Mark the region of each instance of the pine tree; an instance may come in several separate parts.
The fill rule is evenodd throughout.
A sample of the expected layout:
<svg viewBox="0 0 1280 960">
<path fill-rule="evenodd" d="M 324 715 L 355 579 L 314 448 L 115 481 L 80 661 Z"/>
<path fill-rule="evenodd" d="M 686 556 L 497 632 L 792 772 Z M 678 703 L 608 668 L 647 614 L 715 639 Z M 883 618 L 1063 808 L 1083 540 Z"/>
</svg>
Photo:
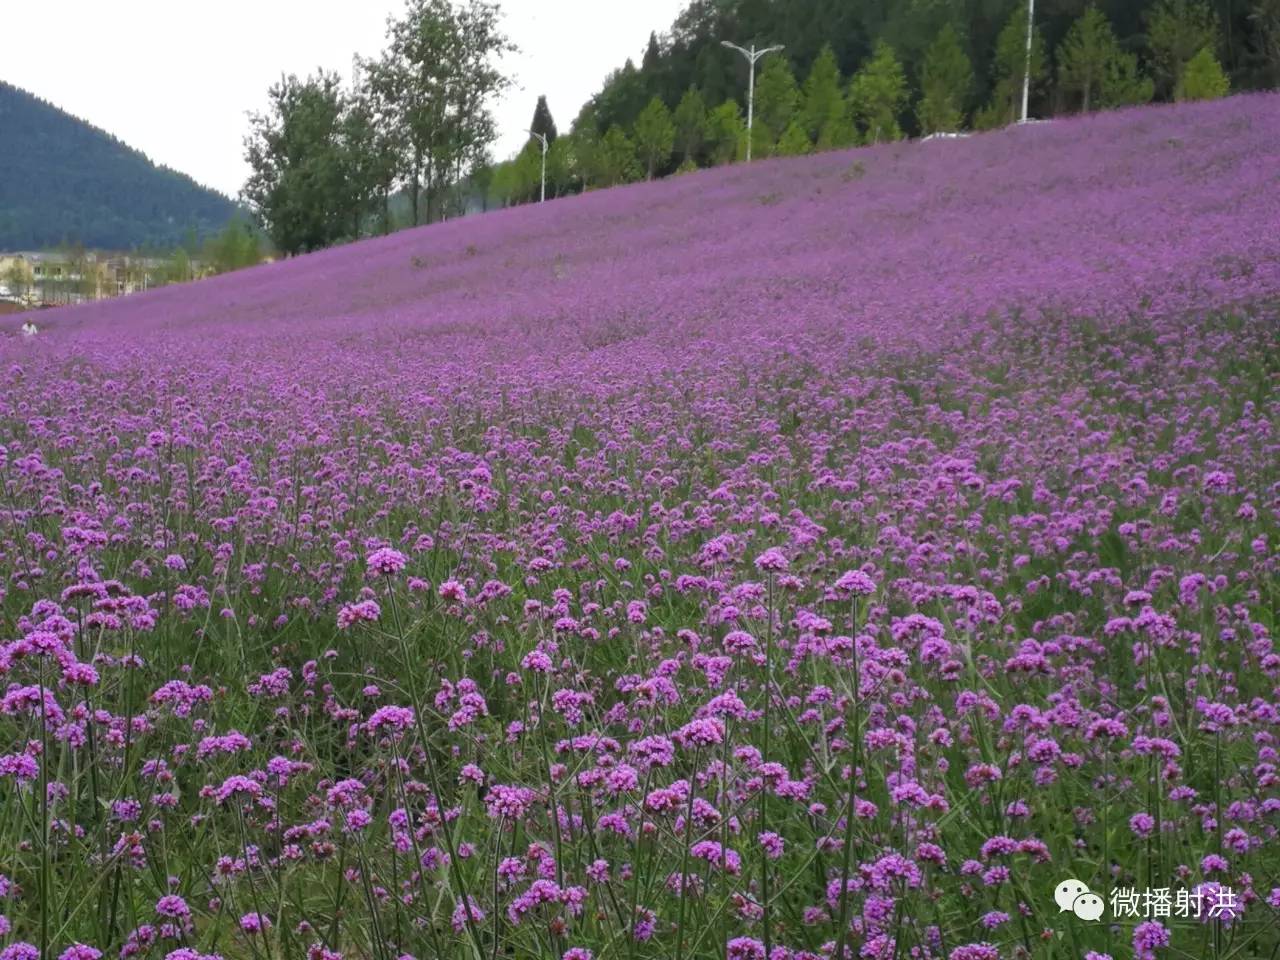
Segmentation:
<svg viewBox="0 0 1280 960">
<path fill-rule="evenodd" d="M 1164 93 L 1181 100 L 1183 77 L 1189 63 L 1200 51 L 1209 48 L 1211 56 L 1218 43 L 1218 24 L 1215 14 L 1203 0 L 1162 0 L 1148 15 L 1148 41 L 1157 78 Z"/>
<path fill-rule="evenodd" d="M 1081 95 L 1081 110 L 1088 113 L 1106 80 L 1107 72 L 1116 56 L 1118 45 L 1110 24 L 1104 14 L 1095 5 L 1090 5 L 1071 27 L 1058 51 L 1059 73 L 1059 84 L 1064 91 Z"/>
<path fill-rule="evenodd" d="M 707 117 L 706 136 L 712 163 L 717 164 L 731 163 L 738 159 L 744 151 L 746 131 L 740 107 L 734 100 L 727 100 L 711 111 Z"/>
<path fill-rule="evenodd" d="M 557 139 L 557 128 L 549 108 L 545 95 L 539 95 L 534 114 L 529 128 L 531 133 L 544 135 L 550 145 Z"/>
<path fill-rule="evenodd" d="M 772 153 L 778 141 L 795 115 L 800 102 L 800 92 L 789 64 L 785 57 L 777 55 L 768 58 L 766 65 L 756 79 L 752 151 L 762 157 Z"/>
<path fill-rule="evenodd" d="M 1183 73 L 1180 100 L 1207 100 L 1220 98 L 1227 95 L 1230 85 L 1227 77 L 1218 61 L 1209 48 L 1205 47 L 1189 61 Z"/>
<path fill-rule="evenodd" d="M 801 113 L 803 127 L 812 141 L 821 143 L 825 139 L 825 146 L 836 146 L 841 144 L 830 143 L 832 132 L 847 116 L 847 106 L 841 87 L 841 77 L 834 53 L 829 43 L 824 45 L 812 65 L 803 87 L 803 102 Z"/>
<path fill-rule="evenodd" d="M 1265 85 L 1280 86 L 1280 0 L 1253 0 L 1248 18 L 1252 31 L 1252 42 L 1253 54 L 1258 64 L 1259 76 Z"/>
<path fill-rule="evenodd" d="M 922 98 L 916 110 L 923 133 L 947 132 L 959 130 L 964 122 L 966 105 L 973 83 L 973 73 L 971 64 L 961 45 L 959 36 L 951 25 L 947 23 L 927 50 L 921 76 Z"/>
<path fill-rule="evenodd" d="M 909 95 L 904 71 L 888 43 L 878 42 L 875 48 L 872 59 L 859 70 L 850 83 L 849 101 L 852 114 L 861 129 L 866 142 L 875 143 L 900 139 L 902 134 L 898 119 Z"/>
<path fill-rule="evenodd" d="M 1153 80 L 1139 69 L 1137 54 L 1124 52 L 1117 44 L 1114 55 L 1105 72 L 1099 99 L 1099 107 L 1117 107 L 1142 104 L 1150 102 L 1154 96 L 1155 89 Z"/>
<path fill-rule="evenodd" d="M 646 172 L 646 178 L 651 180 L 656 172 L 669 160 L 675 142 L 675 131 L 670 112 L 661 99 L 654 96 L 636 120 L 633 131 L 634 140 L 640 161 Z"/>
<path fill-rule="evenodd" d="M 661 57 L 661 52 L 655 32 L 651 31 L 642 60 L 641 68 L 642 74 L 653 75 L 658 69 Z"/>
<path fill-rule="evenodd" d="M 1060 88 L 1066 93 L 1079 95 L 1083 112 L 1099 107 L 1110 107 L 1149 102 L 1154 92 L 1152 81 L 1140 72 L 1136 55 L 1122 50 L 1110 23 L 1097 7 L 1091 5 L 1071 27 L 1058 52 Z"/>
<path fill-rule="evenodd" d="M 982 113 L 983 119 L 975 122 L 975 127 L 984 128 L 1006 125 L 1020 119 L 1024 79 L 1027 75 L 1026 16 L 1024 9 L 1018 8 L 1012 14 L 998 36 L 993 72 L 995 81 L 991 103 Z M 1034 96 L 1046 73 L 1044 41 L 1038 31 L 1033 36 L 1030 63 L 1031 94 Z"/>
<path fill-rule="evenodd" d="M 807 154 L 812 151 L 813 146 L 808 133 L 801 121 L 797 118 L 792 120 L 777 143 L 776 151 L 779 156 L 795 156 Z"/>
<path fill-rule="evenodd" d="M 701 93 L 696 87 L 690 87 L 683 95 L 675 111 L 673 120 L 676 131 L 676 145 L 682 158 L 682 164 L 693 162 L 704 141 L 707 118 L 706 105 Z"/>
</svg>

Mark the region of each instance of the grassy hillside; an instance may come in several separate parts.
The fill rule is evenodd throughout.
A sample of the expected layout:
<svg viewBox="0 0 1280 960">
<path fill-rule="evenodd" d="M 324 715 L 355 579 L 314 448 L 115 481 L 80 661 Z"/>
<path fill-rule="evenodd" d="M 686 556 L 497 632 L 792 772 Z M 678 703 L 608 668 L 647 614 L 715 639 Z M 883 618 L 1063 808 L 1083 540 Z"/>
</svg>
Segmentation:
<svg viewBox="0 0 1280 960">
<path fill-rule="evenodd" d="M 106 133 L 13 86 L 0 83 L 0 250 L 36 249 L 77 242 L 93 248 L 128 249 L 144 245 L 172 246 L 182 241 L 191 229 L 200 237 L 219 230 L 231 217 L 235 207 L 229 199 L 170 169 L 157 166 L 140 153 Z"/>
</svg>

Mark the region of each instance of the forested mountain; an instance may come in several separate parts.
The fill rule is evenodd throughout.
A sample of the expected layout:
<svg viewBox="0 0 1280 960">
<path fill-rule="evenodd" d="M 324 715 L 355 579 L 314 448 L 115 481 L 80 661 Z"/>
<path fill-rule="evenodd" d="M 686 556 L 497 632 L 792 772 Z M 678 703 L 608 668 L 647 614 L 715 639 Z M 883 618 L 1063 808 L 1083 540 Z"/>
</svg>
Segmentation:
<svg viewBox="0 0 1280 960">
<path fill-rule="evenodd" d="M 172 247 L 194 233 L 198 238 L 214 233 L 226 224 L 236 210 L 232 201 L 175 171 L 155 165 L 146 156 L 103 131 L 18 88 L 0 81 L 0 250 L 39 249 L 71 242 L 102 249 L 130 249 L 142 246 Z"/>
</svg>

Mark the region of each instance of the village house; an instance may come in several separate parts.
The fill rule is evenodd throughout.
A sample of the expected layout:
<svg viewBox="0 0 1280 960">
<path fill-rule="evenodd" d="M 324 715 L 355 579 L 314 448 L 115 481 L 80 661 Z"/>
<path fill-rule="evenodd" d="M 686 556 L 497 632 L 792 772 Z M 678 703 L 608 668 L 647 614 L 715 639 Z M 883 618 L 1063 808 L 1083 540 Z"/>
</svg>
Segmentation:
<svg viewBox="0 0 1280 960">
<path fill-rule="evenodd" d="M 101 253 L 92 251 L 26 251 L 0 254 L 0 300 L 29 307 L 71 304 L 135 293 L 173 280 L 166 272 L 170 266 L 169 261 L 161 258 Z M 204 267 L 197 261 L 190 261 L 190 278 L 202 275 Z"/>
</svg>

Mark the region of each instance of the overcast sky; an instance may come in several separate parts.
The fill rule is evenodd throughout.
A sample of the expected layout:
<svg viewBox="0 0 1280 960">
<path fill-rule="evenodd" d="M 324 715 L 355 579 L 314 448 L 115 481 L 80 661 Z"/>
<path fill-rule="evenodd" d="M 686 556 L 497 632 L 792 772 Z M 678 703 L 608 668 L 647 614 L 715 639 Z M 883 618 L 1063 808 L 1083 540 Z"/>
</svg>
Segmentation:
<svg viewBox="0 0 1280 960">
<path fill-rule="evenodd" d="M 234 197 L 246 177 L 242 146 L 247 111 L 264 108 L 266 89 L 284 73 L 306 74 L 321 65 L 350 79 L 353 55 L 374 56 L 384 45 L 386 18 L 403 9 L 403 0 L 222 0 L 199 4 L 176 4 L 168 0 L 64 0 L 52 5 L 39 1 L 5 4 L 2 29 L 6 38 L 0 50 L 0 77 L 106 130 L 160 162 Z M 558 126 L 566 130 L 584 101 L 597 90 L 606 74 L 630 55 L 639 63 L 650 30 L 665 31 L 688 0 L 505 0 L 505 30 L 522 50 L 503 62 L 517 84 L 495 108 L 500 137 L 493 150 L 499 160 L 520 149 L 538 94 L 545 93 Z"/>
</svg>

